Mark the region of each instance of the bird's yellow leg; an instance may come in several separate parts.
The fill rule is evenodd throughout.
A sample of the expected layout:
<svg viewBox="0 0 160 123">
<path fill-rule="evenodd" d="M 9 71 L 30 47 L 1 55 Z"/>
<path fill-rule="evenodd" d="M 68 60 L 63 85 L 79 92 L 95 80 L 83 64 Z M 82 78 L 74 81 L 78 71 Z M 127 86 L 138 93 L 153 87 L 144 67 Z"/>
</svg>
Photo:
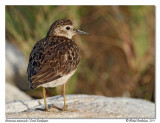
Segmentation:
<svg viewBox="0 0 160 123">
<path fill-rule="evenodd" d="M 44 87 L 43 90 L 43 94 L 45 107 L 45 110 L 48 111 L 48 109 L 46 101 L 46 91 Z"/>
<path fill-rule="evenodd" d="M 63 91 L 64 103 L 64 109 L 62 110 L 66 110 L 66 106 L 65 99 L 65 84 L 63 84 Z"/>
</svg>

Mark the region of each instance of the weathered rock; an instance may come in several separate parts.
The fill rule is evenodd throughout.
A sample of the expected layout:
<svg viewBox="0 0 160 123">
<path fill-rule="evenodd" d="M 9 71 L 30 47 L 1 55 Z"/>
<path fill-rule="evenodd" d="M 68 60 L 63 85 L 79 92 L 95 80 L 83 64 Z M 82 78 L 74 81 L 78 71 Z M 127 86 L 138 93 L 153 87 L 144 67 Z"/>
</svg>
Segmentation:
<svg viewBox="0 0 160 123">
<path fill-rule="evenodd" d="M 6 81 L 5 88 L 5 101 L 8 102 L 15 100 L 26 100 L 33 99 L 25 93 L 20 90 L 20 89 L 13 85 L 7 82 Z"/>
<path fill-rule="evenodd" d="M 111 98 L 102 96 L 86 95 L 67 95 L 66 97 L 67 111 L 63 111 L 56 109 L 52 108 L 51 112 L 47 112 L 40 109 L 44 109 L 44 104 L 43 99 L 37 100 L 33 100 L 23 101 L 21 100 L 8 103 L 6 103 L 6 117 L 9 118 L 155 118 L 155 104 L 151 102 L 144 100 L 140 99 L 124 98 L 119 97 L 115 98 Z M 61 96 L 55 96 L 53 97 L 47 98 L 47 104 L 50 105 L 52 104 L 61 108 L 63 108 L 63 97 Z"/>
</svg>

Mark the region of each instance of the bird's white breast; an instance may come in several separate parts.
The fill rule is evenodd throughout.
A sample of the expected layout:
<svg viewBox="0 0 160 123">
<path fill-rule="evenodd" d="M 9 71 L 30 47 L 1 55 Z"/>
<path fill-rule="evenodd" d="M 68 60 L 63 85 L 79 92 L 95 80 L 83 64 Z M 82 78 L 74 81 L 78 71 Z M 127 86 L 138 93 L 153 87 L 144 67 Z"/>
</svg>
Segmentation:
<svg viewBox="0 0 160 123">
<path fill-rule="evenodd" d="M 74 74 L 76 70 L 73 71 L 67 75 L 64 76 L 60 78 L 55 80 L 41 85 L 41 86 L 46 88 L 49 87 L 55 87 L 63 84 L 66 83 L 69 78 Z"/>
</svg>

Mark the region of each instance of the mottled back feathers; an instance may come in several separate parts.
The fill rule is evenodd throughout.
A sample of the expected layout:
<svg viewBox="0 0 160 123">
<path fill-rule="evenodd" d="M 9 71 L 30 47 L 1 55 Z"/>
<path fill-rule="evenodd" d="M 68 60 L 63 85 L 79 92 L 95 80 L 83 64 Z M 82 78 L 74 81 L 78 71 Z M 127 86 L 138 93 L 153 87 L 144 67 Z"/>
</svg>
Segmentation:
<svg viewBox="0 0 160 123">
<path fill-rule="evenodd" d="M 72 71 L 76 69 L 80 61 L 80 54 L 79 50 L 77 46 L 72 40 L 65 37 L 57 36 L 53 36 L 51 37 L 47 37 L 37 42 L 34 47 L 30 55 L 28 67 L 27 71 L 28 73 L 28 79 L 30 83 L 31 87 L 31 88 L 35 88 L 45 83 L 50 82 L 63 76 L 68 74 Z"/>
</svg>

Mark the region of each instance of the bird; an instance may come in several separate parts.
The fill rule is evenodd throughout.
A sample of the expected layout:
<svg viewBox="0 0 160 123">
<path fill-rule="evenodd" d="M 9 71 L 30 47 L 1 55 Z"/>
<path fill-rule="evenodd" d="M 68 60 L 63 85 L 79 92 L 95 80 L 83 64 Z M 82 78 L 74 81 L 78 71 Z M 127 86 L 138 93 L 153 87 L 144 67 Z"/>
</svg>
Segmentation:
<svg viewBox="0 0 160 123">
<path fill-rule="evenodd" d="M 38 41 L 34 46 L 30 54 L 29 58 L 28 69 L 27 67 L 28 78 L 29 84 L 31 89 L 36 89 L 34 88 L 42 87 L 43 97 L 44 99 L 45 111 L 49 111 L 46 100 L 46 92 L 45 88 L 51 88 L 56 87 L 60 85 L 63 85 L 63 93 L 64 105 L 63 109 L 65 112 L 66 108 L 65 97 L 65 85 L 68 79 L 74 74 L 78 67 L 81 58 L 80 51 L 77 45 L 72 39 L 72 38 L 75 34 L 79 34 L 90 35 L 89 33 L 74 28 L 72 21 L 68 19 L 59 19 L 54 22 L 50 27 L 46 35 L 46 37 Z"/>
</svg>

